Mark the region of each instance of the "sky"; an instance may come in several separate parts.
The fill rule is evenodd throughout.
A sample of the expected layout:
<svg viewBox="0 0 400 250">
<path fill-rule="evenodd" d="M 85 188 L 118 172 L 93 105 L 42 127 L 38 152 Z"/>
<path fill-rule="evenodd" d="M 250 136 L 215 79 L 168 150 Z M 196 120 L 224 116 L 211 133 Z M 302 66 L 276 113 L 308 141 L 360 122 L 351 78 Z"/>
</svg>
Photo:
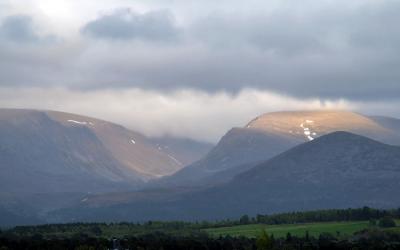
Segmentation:
<svg viewBox="0 0 400 250">
<path fill-rule="evenodd" d="M 58 110 L 92 116 L 116 122 L 150 136 L 174 135 L 215 143 L 231 127 L 244 125 L 255 116 L 272 111 L 314 109 L 346 109 L 364 113 L 400 117 L 400 34 L 398 26 L 400 22 L 400 1 L 384 0 L 270 0 L 266 1 L 206 0 L 113 0 L 0 0 L 0 108 L 26 108 Z"/>
</svg>

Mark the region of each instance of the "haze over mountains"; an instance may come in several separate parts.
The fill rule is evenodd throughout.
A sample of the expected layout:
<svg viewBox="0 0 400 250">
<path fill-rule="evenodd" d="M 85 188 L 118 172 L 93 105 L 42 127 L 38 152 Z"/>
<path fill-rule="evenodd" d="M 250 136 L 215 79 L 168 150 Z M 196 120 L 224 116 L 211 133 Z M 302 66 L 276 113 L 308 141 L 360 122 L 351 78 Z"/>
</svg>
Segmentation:
<svg viewBox="0 0 400 250">
<path fill-rule="evenodd" d="M 1 198 L 0 209 L 10 215 L 0 219 L 0 224 L 14 215 L 17 222 L 33 223 L 50 221 L 54 222 L 102 220 L 205 219 L 218 219 L 238 216 L 244 213 L 255 214 L 306 209 L 357 206 L 391 207 L 400 205 L 400 201 L 395 195 L 400 183 L 399 166 L 400 158 L 399 147 L 392 145 L 400 145 L 400 120 L 388 117 L 374 116 L 370 117 L 347 111 L 305 111 L 268 113 L 255 118 L 242 128 L 233 128 L 224 135 L 216 146 L 208 153 L 211 145 L 190 140 L 167 137 L 161 138 L 150 138 L 116 124 L 93 118 L 60 112 L 46 111 L 1 109 L 0 114 L 0 176 Z"/>
</svg>

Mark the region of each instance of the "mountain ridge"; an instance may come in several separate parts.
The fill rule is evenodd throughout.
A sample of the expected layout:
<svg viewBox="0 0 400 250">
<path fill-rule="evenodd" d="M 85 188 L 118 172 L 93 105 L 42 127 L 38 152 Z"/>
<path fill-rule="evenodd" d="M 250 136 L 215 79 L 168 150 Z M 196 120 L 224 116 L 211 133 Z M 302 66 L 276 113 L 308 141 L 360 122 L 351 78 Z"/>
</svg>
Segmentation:
<svg viewBox="0 0 400 250">
<path fill-rule="evenodd" d="M 165 186 L 183 186 L 188 185 L 193 186 L 219 182 L 229 180 L 234 174 L 229 175 L 229 169 L 233 169 L 235 173 L 240 172 L 240 165 L 245 166 L 266 160 L 292 147 L 311 140 L 323 135 L 342 130 L 366 136 L 393 145 L 400 145 L 400 124 L 398 129 L 380 124 L 383 120 L 374 119 L 357 113 L 340 110 L 319 110 L 317 111 L 289 111 L 266 113 L 253 119 L 241 128 L 234 128 L 230 130 L 224 135 L 216 146 L 204 157 L 200 160 L 177 172 L 160 180 L 158 183 Z M 221 179 L 216 179 L 215 174 L 221 171 L 225 171 L 225 177 Z M 222 170 L 221 166 L 226 166 Z"/>
<path fill-rule="evenodd" d="M 90 198 L 85 205 L 77 208 L 74 213 L 72 210 L 60 212 L 73 217 L 80 213 L 80 219 L 91 221 L 100 218 L 119 221 L 127 220 L 140 221 L 153 219 L 168 220 L 209 220 L 235 218 L 244 214 L 255 215 L 259 213 L 267 214 L 271 213 L 330 208 L 342 208 L 366 206 L 381 208 L 389 208 L 398 207 L 400 203 L 397 191 L 400 187 L 400 147 L 384 144 L 366 137 L 347 132 L 335 132 L 297 146 L 238 175 L 230 181 L 212 187 L 201 189 L 171 197 L 166 200 L 136 200 L 132 203 L 127 202 L 108 206 L 92 207 Z"/>
</svg>

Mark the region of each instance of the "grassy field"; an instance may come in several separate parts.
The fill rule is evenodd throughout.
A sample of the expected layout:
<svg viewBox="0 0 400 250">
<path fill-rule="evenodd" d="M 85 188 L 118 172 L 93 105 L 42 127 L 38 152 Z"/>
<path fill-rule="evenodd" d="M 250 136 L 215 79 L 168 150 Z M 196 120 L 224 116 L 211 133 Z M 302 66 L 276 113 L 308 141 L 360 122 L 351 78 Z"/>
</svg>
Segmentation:
<svg viewBox="0 0 400 250">
<path fill-rule="evenodd" d="M 203 232 L 207 232 L 211 237 L 226 236 L 238 237 L 241 236 L 253 238 L 261 234 L 264 228 L 268 234 L 274 234 L 275 237 L 285 237 L 288 232 L 295 236 L 303 237 L 308 232 L 310 236 L 318 237 L 322 233 L 329 233 L 337 237 L 344 237 L 349 236 L 361 230 L 375 227 L 370 225 L 369 221 L 351 221 L 349 222 L 335 222 L 315 223 L 293 224 L 277 225 L 255 224 L 215 228 L 202 228 L 200 225 L 180 222 L 153 222 L 150 224 L 118 223 L 104 224 L 105 223 L 84 224 L 86 223 L 44 225 L 38 226 L 16 227 L 5 232 L 17 235 L 27 237 L 35 235 L 41 235 L 46 238 L 72 238 L 81 235 L 86 235 L 92 237 L 112 238 L 113 237 L 122 238 L 126 236 L 137 236 L 155 233 L 162 233 L 174 236 L 189 236 Z M 387 228 L 383 230 L 400 233 L 400 227 Z M 396 221 L 398 226 L 400 221 Z"/>
<path fill-rule="evenodd" d="M 234 226 L 230 227 L 214 228 L 204 230 L 211 235 L 216 237 L 221 236 L 234 236 L 257 237 L 261 232 L 264 228 L 268 234 L 274 234 L 275 237 L 284 237 L 289 232 L 294 236 L 304 236 L 308 230 L 310 236 L 318 236 L 322 233 L 329 233 L 335 236 L 346 236 L 351 235 L 356 232 L 370 227 L 369 222 L 367 221 L 357 221 L 353 222 L 338 222 L 316 223 L 299 224 L 279 225 L 269 225 L 257 224 Z"/>
</svg>

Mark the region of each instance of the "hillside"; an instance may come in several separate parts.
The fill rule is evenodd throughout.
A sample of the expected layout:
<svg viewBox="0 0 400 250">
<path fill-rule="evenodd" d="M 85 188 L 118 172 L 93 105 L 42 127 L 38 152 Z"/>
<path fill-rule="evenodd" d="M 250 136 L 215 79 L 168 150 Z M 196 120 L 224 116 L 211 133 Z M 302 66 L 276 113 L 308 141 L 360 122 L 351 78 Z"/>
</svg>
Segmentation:
<svg viewBox="0 0 400 250">
<path fill-rule="evenodd" d="M 151 141 L 164 152 L 173 156 L 180 162 L 185 166 L 189 165 L 194 162 L 197 161 L 206 155 L 215 145 L 211 143 L 196 141 L 192 139 L 184 138 L 179 138 L 166 135 L 161 137 L 150 138 Z"/>
<path fill-rule="evenodd" d="M 120 164 L 123 169 L 128 169 L 135 172 L 145 180 L 159 177 L 173 173 L 183 167 L 183 164 L 172 155 L 164 152 L 162 148 L 154 143 L 148 138 L 141 134 L 127 129 L 119 125 L 101 120 L 91 118 L 67 113 L 49 111 L 45 113 L 52 119 L 66 127 L 81 128 L 86 128 L 96 135 L 104 146 Z M 130 173 L 124 173 L 126 176 Z"/>
<path fill-rule="evenodd" d="M 117 124 L 93 118 L 61 112 L 13 109 L 0 109 L 0 206 L 10 212 L 17 211 L 16 217 L 21 213 L 18 208 L 30 210 L 29 214 L 42 213 L 49 210 L 67 206 L 73 201 L 81 200 L 86 194 L 137 189 L 149 180 L 171 174 L 185 166 L 179 159 L 189 162 L 196 154 L 186 157 L 191 151 L 189 146 L 187 151 L 170 150 L 162 143 L 171 141 L 171 139 L 157 143 L 141 134 L 127 129 Z M 188 145 L 199 145 L 194 142 L 184 142 Z M 27 217 L 22 213 L 21 218 Z M 179 145 L 179 141 L 174 143 Z"/>
<path fill-rule="evenodd" d="M 287 150 L 296 145 L 306 142 L 335 131 L 345 131 L 362 135 L 379 141 L 385 143 L 395 145 L 400 145 L 400 127 L 394 118 L 379 119 L 366 116 L 357 113 L 345 111 L 294 111 L 292 112 L 277 112 L 264 114 L 254 119 L 242 128 L 233 128 L 223 136 L 219 142 L 205 157 L 172 175 L 161 180 L 158 184 L 169 186 L 191 186 L 195 185 L 202 186 L 206 184 L 213 184 L 227 181 L 238 173 L 245 171 L 258 163 L 269 159 Z"/>
<path fill-rule="evenodd" d="M 78 125 L 66 126 L 54 120 L 44 112 L 24 110 L 0 110 L 0 148 L 1 154 L 0 158 L 1 172 L 0 179 L 3 192 L 58 192 L 69 191 L 90 192 L 109 189 L 115 184 L 129 181 L 137 184 L 141 182 L 139 176 L 134 170 L 124 169 L 121 165 L 112 155 L 93 131 L 86 126 Z"/>
<path fill-rule="evenodd" d="M 155 145 L 152 141 L 141 134 L 112 123 L 92 118 L 72 114 L 50 111 L 19 110 L 3 109 L 0 112 L 0 149 L 2 153 L 0 160 L 4 165 L 2 177 L 7 177 L 7 169 L 13 171 L 10 178 L 17 178 L 18 170 L 24 171 L 23 175 L 28 178 L 30 174 L 35 175 L 52 174 L 56 176 L 52 181 L 62 186 L 63 182 L 57 182 L 57 175 L 70 174 L 78 178 L 86 175 L 115 182 L 126 181 L 142 182 L 148 179 L 170 174 L 183 167 L 183 164 L 172 155 L 164 152 L 160 146 Z M 34 181 L 33 175 L 29 180 Z M 80 170 L 83 173 L 77 174 Z"/>
<path fill-rule="evenodd" d="M 230 182 L 225 185 L 207 191 L 194 199 L 203 200 L 208 200 L 209 204 L 216 204 L 214 209 L 222 214 L 247 212 L 253 214 L 259 212 L 269 213 L 279 211 L 301 210 L 325 208 L 342 208 L 359 206 L 388 207 L 394 207 L 400 205 L 400 201 L 395 192 L 400 186 L 400 148 L 396 146 L 391 146 L 357 135 L 346 132 L 335 132 L 294 148 L 237 176 Z M 224 203 L 215 202 L 223 197 Z"/>
<path fill-rule="evenodd" d="M 79 215 L 81 220 L 95 220 L 99 218 L 107 220 L 186 219 L 216 219 L 237 217 L 243 214 L 271 213 L 276 212 L 329 208 L 342 208 L 368 206 L 382 208 L 398 207 L 400 203 L 397 191 L 400 187 L 400 147 L 383 144 L 365 137 L 346 132 L 334 132 L 298 146 L 275 157 L 237 176 L 227 183 L 203 190 L 199 190 L 169 198 L 165 200 L 143 200 L 137 199 L 133 203 L 126 200 L 122 203 L 97 206 L 91 206 L 91 198 L 84 204 L 80 204 L 76 210 L 58 211 L 70 218 Z"/>
</svg>

